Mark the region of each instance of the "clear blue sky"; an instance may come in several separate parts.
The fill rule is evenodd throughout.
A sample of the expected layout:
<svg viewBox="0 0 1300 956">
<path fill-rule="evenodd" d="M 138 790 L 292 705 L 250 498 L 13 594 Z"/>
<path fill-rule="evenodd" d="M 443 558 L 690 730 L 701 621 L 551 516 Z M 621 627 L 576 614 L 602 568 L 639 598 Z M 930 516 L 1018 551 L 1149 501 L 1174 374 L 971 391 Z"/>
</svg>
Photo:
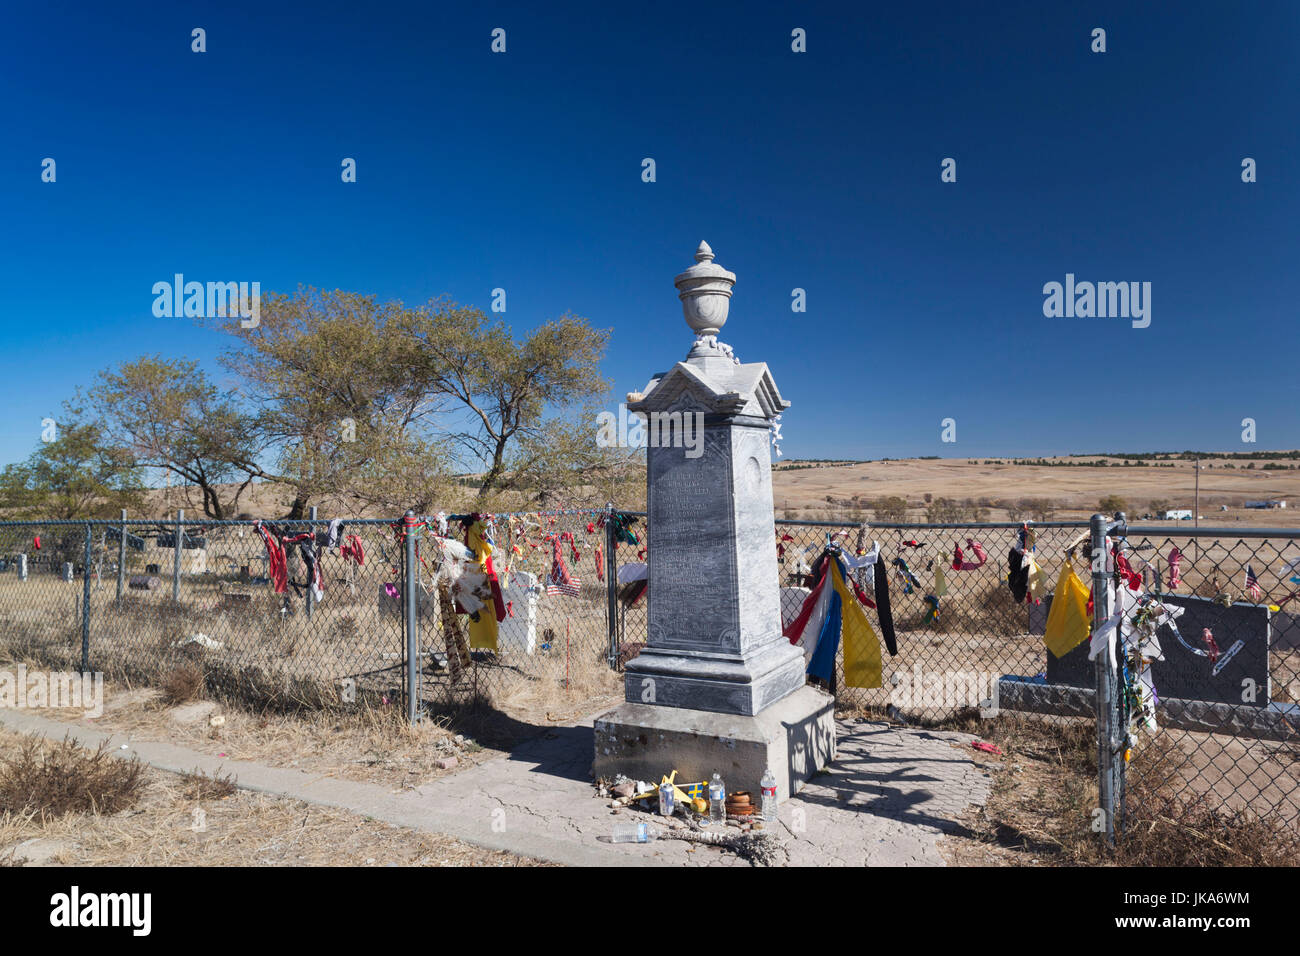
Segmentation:
<svg viewBox="0 0 1300 956">
<path fill-rule="evenodd" d="M 570 310 L 614 331 L 606 366 L 619 396 L 684 356 L 691 342 L 671 283 L 702 238 L 739 278 L 724 338 L 744 361 L 768 361 L 791 408 L 784 427 L 786 457 L 977 456 L 1191 448 L 1238 450 L 1300 447 L 1296 323 L 1300 156 L 1300 4 L 710 4 L 140 3 L 12 6 L 0 32 L 0 275 L 4 275 L 0 463 L 23 458 L 37 446 L 41 420 L 98 370 L 148 351 L 197 358 L 214 373 L 222 336 L 183 319 L 153 318 L 151 285 L 180 271 L 192 280 L 259 280 L 266 291 L 312 283 L 417 302 L 441 294 L 487 309 L 494 286 L 508 290 L 508 320 L 520 330 Z M 1044 318 L 1042 286 L 1070 272 L 1082 280 L 1152 282 L 1152 325 L 1139 331 L 1122 319 Z M 1257 419 L 1258 445 L 1240 444 L 1241 418 Z M 358 183 L 340 182 L 342 158 L 358 160 Z M 940 443 L 942 418 L 957 419 L 957 444 Z M 206 28 L 208 53 L 191 53 L 191 28 Z M 492 28 L 507 29 L 507 53 L 489 52 Z M 1107 53 L 1089 52 L 1093 27 L 1107 29 Z M 790 312 L 792 288 L 807 289 L 807 314 Z M 957 183 L 940 183 L 942 158 L 957 159 Z M 1242 157 L 1258 161 L 1258 183 L 1241 182 Z M 57 159 L 57 183 L 40 182 L 42 158 Z M 807 54 L 790 51 L 792 28 L 807 30 Z M 641 182 L 642 158 L 657 160 L 657 183 Z"/>
</svg>

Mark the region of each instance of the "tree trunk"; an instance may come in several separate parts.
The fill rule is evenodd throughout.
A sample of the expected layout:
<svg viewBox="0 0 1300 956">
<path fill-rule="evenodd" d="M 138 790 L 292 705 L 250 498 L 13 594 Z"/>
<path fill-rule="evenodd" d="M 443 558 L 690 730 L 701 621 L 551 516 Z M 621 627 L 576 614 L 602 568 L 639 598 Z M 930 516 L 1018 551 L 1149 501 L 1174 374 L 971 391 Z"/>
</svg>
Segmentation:
<svg viewBox="0 0 1300 956">
<path fill-rule="evenodd" d="M 289 512 L 286 516 L 286 520 L 302 520 L 308 516 L 308 504 L 310 497 L 309 493 L 302 488 L 298 488 Z"/>
</svg>

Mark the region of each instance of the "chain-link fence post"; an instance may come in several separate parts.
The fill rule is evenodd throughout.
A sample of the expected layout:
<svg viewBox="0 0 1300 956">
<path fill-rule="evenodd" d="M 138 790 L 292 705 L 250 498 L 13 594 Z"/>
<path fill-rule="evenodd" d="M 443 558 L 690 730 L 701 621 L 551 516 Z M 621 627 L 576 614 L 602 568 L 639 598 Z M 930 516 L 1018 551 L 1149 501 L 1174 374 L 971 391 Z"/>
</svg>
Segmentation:
<svg viewBox="0 0 1300 956">
<path fill-rule="evenodd" d="M 182 552 L 184 529 L 184 509 L 178 509 L 176 521 L 176 529 L 174 545 L 175 551 L 173 574 L 173 602 L 179 602 L 181 574 L 182 566 Z"/>
<path fill-rule="evenodd" d="M 93 530 L 91 523 L 85 523 L 84 528 L 84 556 L 82 608 L 81 635 L 82 651 L 81 656 L 81 669 L 83 673 L 89 671 L 90 612 L 92 560 Z"/>
<path fill-rule="evenodd" d="M 309 622 L 312 618 L 314 601 L 314 582 L 310 578 L 310 569 L 306 569 L 308 577 L 304 605 L 306 618 Z M 317 506 L 311 506 L 309 510 L 310 525 L 308 529 L 312 536 L 311 547 L 315 549 L 315 542 L 317 511 Z M 317 561 L 320 560 L 318 554 Z"/>
<path fill-rule="evenodd" d="M 127 527 L 126 523 L 127 511 L 124 507 L 120 514 L 121 522 L 119 530 L 120 535 L 116 597 L 117 604 L 122 602 L 125 584 L 125 573 L 127 538 Z"/>
<path fill-rule="evenodd" d="M 420 650 L 419 645 L 419 607 L 417 589 L 416 518 L 413 510 L 408 510 L 403 517 L 404 543 L 404 561 L 403 594 L 405 600 L 407 717 L 409 723 L 414 724 L 418 721 L 419 701 Z"/>
<path fill-rule="evenodd" d="M 1116 697 L 1116 668 L 1105 648 L 1095 661 L 1096 687 L 1096 720 L 1099 800 L 1104 819 L 1104 840 L 1108 846 L 1114 846 L 1117 796 Z M 1093 611 L 1092 633 L 1097 634 L 1110 616 L 1108 562 L 1105 541 L 1110 524 L 1104 515 L 1094 514 L 1090 521 L 1090 544 Z"/>
<path fill-rule="evenodd" d="M 616 550 L 618 542 L 613 518 L 615 513 L 614 504 L 610 502 L 606 504 L 605 539 L 605 569 L 607 616 L 608 664 L 611 669 L 616 669 L 618 665 L 619 653 L 617 583 L 617 565 Z"/>
</svg>

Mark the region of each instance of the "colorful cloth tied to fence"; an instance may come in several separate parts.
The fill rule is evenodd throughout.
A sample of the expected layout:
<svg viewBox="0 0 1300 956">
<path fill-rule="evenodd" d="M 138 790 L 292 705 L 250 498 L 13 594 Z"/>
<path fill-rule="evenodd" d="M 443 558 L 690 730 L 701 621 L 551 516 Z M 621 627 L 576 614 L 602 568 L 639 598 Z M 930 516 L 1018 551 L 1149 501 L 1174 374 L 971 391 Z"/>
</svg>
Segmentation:
<svg viewBox="0 0 1300 956">
<path fill-rule="evenodd" d="M 260 521 L 256 521 L 255 528 L 262 539 L 267 552 L 268 566 L 268 573 L 272 581 L 274 593 L 279 594 L 286 593 L 288 584 L 287 571 L 287 561 L 283 546 Z"/>
<path fill-rule="evenodd" d="M 882 660 L 878 637 L 870 625 L 863 606 L 854 590 L 846 583 L 847 575 L 838 554 L 827 554 L 818 562 L 820 573 L 816 586 L 805 599 L 798 615 L 783 632 L 793 644 L 803 646 L 807 662 L 807 674 L 829 682 L 834 676 L 836 655 L 842 640 L 845 686 L 873 689 L 882 685 Z"/>
<path fill-rule="evenodd" d="M 466 530 L 465 544 L 472 553 L 477 569 L 484 577 L 488 594 L 484 595 L 485 599 L 490 596 L 490 604 L 485 600 L 486 606 L 471 614 L 468 626 L 470 647 L 497 651 L 498 647 L 498 623 L 505 619 L 507 612 L 500 584 L 492 562 L 493 547 L 490 541 L 490 533 L 486 521 L 476 515 Z"/>
</svg>

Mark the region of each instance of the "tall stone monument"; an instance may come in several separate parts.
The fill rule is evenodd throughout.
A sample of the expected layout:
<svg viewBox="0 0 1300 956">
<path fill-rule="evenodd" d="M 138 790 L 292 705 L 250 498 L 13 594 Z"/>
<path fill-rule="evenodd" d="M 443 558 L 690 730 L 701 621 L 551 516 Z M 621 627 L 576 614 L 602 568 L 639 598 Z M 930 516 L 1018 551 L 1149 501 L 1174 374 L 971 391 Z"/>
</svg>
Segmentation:
<svg viewBox="0 0 1300 956">
<path fill-rule="evenodd" d="M 648 628 L 646 648 L 625 667 L 625 703 L 595 721 L 595 776 L 625 775 L 655 782 L 675 768 L 680 781 L 704 780 L 718 771 L 729 789 L 756 792 L 767 766 L 777 777 L 779 798 L 785 799 L 834 757 L 833 698 L 805 684 L 805 655 L 782 635 L 770 459 L 772 421 L 790 405 L 782 399 L 766 363 L 741 363 L 717 337 L 727 319 L 735 275 L 714 263 L 712 249 L 701 241 L 693 266 L 675 278 L 685 317 L 697 337 L 686 358 L 628 397 L 628 410 L 647 416 Z M 691 430 L 697 421 L 703 424 L 702 442 Z"/>
</svg>

